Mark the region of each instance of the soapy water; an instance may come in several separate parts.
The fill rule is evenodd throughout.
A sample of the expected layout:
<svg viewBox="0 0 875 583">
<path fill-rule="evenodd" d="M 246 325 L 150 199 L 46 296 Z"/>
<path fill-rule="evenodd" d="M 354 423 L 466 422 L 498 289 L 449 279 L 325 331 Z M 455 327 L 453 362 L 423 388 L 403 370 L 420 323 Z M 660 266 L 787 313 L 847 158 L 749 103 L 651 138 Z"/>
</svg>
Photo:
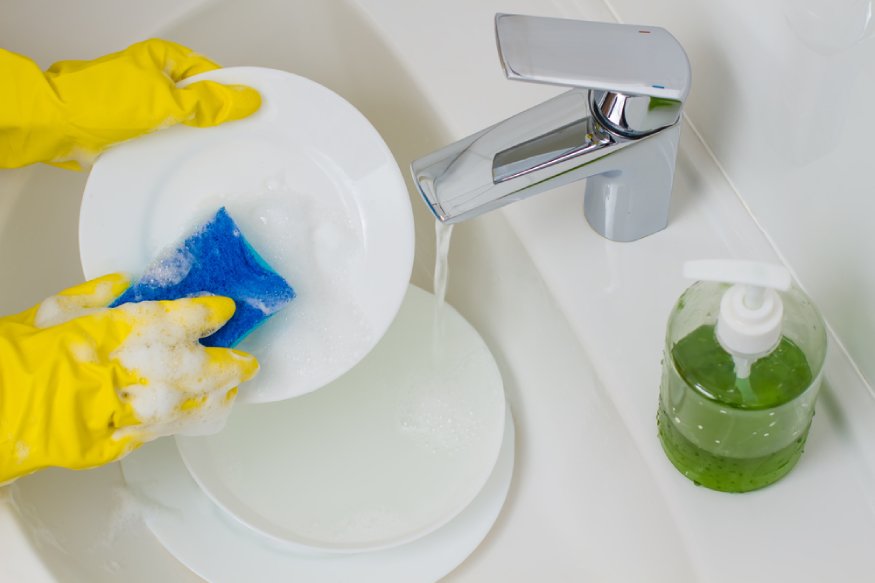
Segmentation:
<svg viewBox="0 0 875 583">
<path fill-rule="evenodd" d="M 398 419 L 400 431 L 407 436 L 418 440 L 422 446 L 433 453 L 453 453 L 462 450 L 476 438 L 482 429 L 482 423 L 466 398 L 466 392 L 471 379 L 469 374 L 475 366 L 475 353 L 459 354 L 453 349 L 460 340 L 447 330 L 447 315 L 446 296 L 449 273 L 448 258 L 453 226 L 435 220 L 436 249 L 434 277 L 434 306 L 431 330 L 432 349 L 424 361 L 407 380 L 398 408 Z"/>
<path fill-rule="evenodd" d="M 463 451 L 467 447 L 483 432 L 483 421 L 461 393 L 469 388 L 466 382 L 466 367 L 464 363 L 452 363 L 452 370 L 444 371 L 436 367 L 425 371 L 418 378 L 412 379 L 398 406 L 398 422 L 401 433 L 418 441 L 422 447 L 434 454 L 442 453 L 453 454 Z"/>
<path fill-rule="evenodd" d="M 448 329 L 448 309 L 446 298 L 449 271 L 448 256 L 453 226 L 435 221 L 436 249 L 434 280 L 434 308 L 431 323 L 431 351 L 423 352 L 424 361 L 411 370 L 398 405 L 398 422 L 401 433 L 417 440 L 426 449 L 434 453 L 459 453 L 483 432 L 482 418 L 473 410 L 470 398 L 470 383 L 480 381 L 479 368 L 485 346 L 475 346 L 467 336 L 461 336 L 456 328 Z"/>
<path fill-rule="evenodd" d="M 366 276 L 364 233 L 357 207 L 333 193 L 300 192 L 293 189 L 281 178 L 270 178 L 259 191 L 218 197 L 204 202 L 205 212 L 224 205 L 247 239 L 267 263 L 295 289 L 296 297 L 287 307 L 276 314 L 242 341 L 238 348 L 256 355 L 262 366 L 258 376 L 244 386 L 247 396 L 257 401 L 260 395 L 303 393 L 329 382 L 362 358 L 374 344 L 373 327 L 356 297 L 356 291 Z"/>
</svg>

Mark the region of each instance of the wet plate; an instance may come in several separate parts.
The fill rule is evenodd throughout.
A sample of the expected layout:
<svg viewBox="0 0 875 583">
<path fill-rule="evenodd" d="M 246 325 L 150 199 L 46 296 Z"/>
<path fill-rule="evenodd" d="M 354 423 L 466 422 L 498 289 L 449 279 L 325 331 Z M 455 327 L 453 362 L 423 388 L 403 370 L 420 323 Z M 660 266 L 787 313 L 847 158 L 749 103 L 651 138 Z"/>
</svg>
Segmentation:
<svg viewBox="0 0 875 583">
<path fill-rule="evenodd" d="M 505 417 L 505 400 L 500 372 L 487 346 L 473 328 L 448 304 L 435 319 L 436 300 L 433 295 L 411 285 L 396 320 L 373 351 L 347 374 L 319 391 L 278 404 L 236 406 L 224 430 L 212 436 L 175 438 L 184 462 L 205 493 L 239 523 L 295 552 L 352 553 L 385 549 L 411 542 L 441 527 L 468 506 L 489 478 L 501 448 Z"/>
<path fill-rule="evenodd" d="M 260 90 L 263 101 L 261 109 L 249 118 L 211 128 L 172 127 L 119 145 L 100 156 L 89 177 L 80 212 L 80 253 L 84 273 L 89 279 L 113 271 L 139 275 L 161 251 L 176 244 L 223 205 L 227 208 L 247 238 L 269 264 L 295 287 L 297 299 L 248 337 L 238 347 L 257 355 L 263 367 L 258 377 L 241 388 L 239 402 L 257 403 L 287 399 L 321 388 L 350 369 L 376 345 L 396 315 L 407 288 L 413 260 L 413 221 L 409 198 L 399 168 L 378 132 L 354 107 L 333 92 L 305 78 L 277 70 L 243 67 L 216 70 L 193 78 L 248 85 Z"/>
</svg>

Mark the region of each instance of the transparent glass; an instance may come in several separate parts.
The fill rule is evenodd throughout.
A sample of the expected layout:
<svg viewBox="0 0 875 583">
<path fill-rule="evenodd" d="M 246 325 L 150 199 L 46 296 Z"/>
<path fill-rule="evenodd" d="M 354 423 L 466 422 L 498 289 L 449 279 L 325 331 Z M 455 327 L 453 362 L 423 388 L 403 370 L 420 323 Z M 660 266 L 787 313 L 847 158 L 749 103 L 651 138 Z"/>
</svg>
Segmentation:
<svg viewBox="0 0 875 583">
<path fill-rule="evenodd" d="M 803 451 L 820 386 L 827 345 L 824 323 L 817 309 L 801 291 L 795 288 L 780 294 L 784 305 L 784 318 L 781 343 L 774 351 L 755 362 L 749 379 L 737 379 L 731 356 L 720 347 L 714 332 L 721 299 L 729 285 L 699 281 L 681 296 L 670 318 L 667 332 L 658 415 L 659 436 L 666 454 L 679 471 L 698 484 L 721 491 L 744 492 L 769 485 L 787 474 L 795 465 Z"/>
</svg>

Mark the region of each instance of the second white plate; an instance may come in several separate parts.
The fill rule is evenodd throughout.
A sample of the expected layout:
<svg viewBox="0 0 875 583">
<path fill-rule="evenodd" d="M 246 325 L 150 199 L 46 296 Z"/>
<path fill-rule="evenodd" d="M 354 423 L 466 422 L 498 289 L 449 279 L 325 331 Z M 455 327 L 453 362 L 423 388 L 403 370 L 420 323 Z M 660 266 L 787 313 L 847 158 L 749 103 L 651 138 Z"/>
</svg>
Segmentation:
<svg viewBox="0 0 875 583">
<path fill-rule="evenodd" d="M 507 410 L 502 450 L 491 476 L 472 503 L 450 522 L 434 532 L 408 544 L 381 551 L 338 556 L 327 556 L 293 553 L 271 545 L 270 541 L 232 521 L 206 497 L 190 477 L 171 439 L 163 439 L 147 444 L 121 461 L 126 483 L 142 503 L 142 510 L 146 524 L 163 546 L 184 565 L 211 583 L 250 581 L 300 581 L 308 583 L 432 583 L 444 577 L 466 559 L 481 543 L 495 523 L 508 495 L 514 468 L 514 428 L 511 412 Z"/>
<path fill-rule="evenodd" d="M 214 436 L 177 438 L 177 444 L 188 469 L 207 495 L 243 524 L 293 550 L 332 552 L 363 552 L 393 547 L 419 538 L 447 523 L 470 503 L 488 479 L 501 447 L 505 416 L 505 400 L 500 372 L 487 346 L 473 328 L 449 304 L 443 307 L 440 330 L 435 329 L 435 296 L 411 285 L 397 318 L 377 347 L 354 369 L 321 391 L 279 404 L 236 406 L 224 430 Z"/>
</svg>

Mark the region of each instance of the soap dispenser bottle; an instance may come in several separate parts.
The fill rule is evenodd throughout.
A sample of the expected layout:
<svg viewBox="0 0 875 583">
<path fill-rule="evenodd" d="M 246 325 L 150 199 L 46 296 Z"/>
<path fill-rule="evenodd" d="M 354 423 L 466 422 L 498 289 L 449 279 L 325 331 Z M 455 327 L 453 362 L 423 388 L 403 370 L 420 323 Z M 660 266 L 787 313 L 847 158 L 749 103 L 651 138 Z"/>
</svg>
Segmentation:
<svg viewBox="0 0 875 583">
<path fill-rule="evenodd" d="M 668 321 L 658 415 L 658 432 L 665 453 L 678 470 L 697 484 L 725 492 L 744 492 L 767 486 L 787 474 L 801 457 L 814 411 L 827 349 L 824 321 L 810 299 L 792 284 L 790 273 L 783 266 L 732 260 L 692 261 L 684 265 L 684 277 L 698 281 L 682 294 Z"/>
</svg>

